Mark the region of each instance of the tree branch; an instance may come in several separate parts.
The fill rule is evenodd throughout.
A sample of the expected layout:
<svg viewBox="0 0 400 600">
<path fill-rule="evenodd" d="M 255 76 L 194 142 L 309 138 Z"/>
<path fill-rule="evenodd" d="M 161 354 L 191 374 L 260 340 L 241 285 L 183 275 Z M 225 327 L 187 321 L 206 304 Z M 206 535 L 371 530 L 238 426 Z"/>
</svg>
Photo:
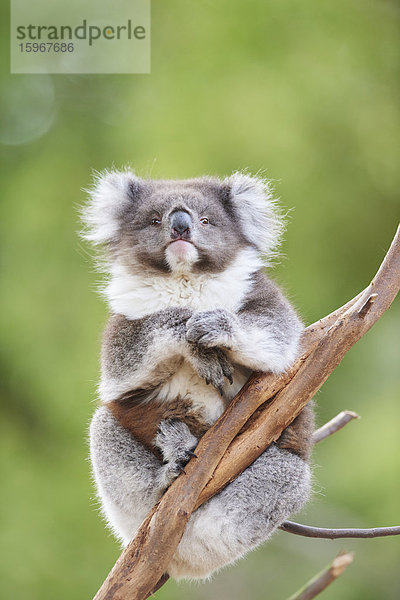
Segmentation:
<svg viewBox="0 0 400 600">
<path fill-rule="evenodd" d="M 244 470 L 272 443 L 300 412 L 340 362 L 345 354 L 372 326 L 387 309 L 395 297 L 400 286 L 400 226 L 391 246 L 375 278 L 364 291 L 344 306 L 306 329 L 302 339 L 302 354 L 289 371 L 277 376 L 271 374 L 255 373 L 234 399 L 224 413 L 200 440 L 196 450 L 197 459 L 192 459 L 185 468 L 187 475 L 181 475 L 170 487 L 142 524 L 135 539 L 127 546 L 96 596 L 94 600 L 119 600 L 132 599 L 143 600 L 155 587 L 165 572 L 179 542 L 191 513 L 204 502 L 217 493 Z"/>
<path fill-rule="evenodd" d="M 360 418 L 355 412 L 346 410 L 341 412 L 313 433 L 313 441 L 314 444 L 337 432 L 353 419 Z M 279 528 L 286 532 L 301 535 L 306 535 L 306 533 L 299 533 L 317 528 L 314 528 L 285 520 Z M 168 574 L 165 573 L 163 576 L 147 597 L 149 597 L 155 593 L 169 578 Z M 321 532 L 324 531 L 332 532 L 332 529 L 320 529 Z M 352 530 L 356 532 L 361 530 Z M 320 537 L 324 537 L 322 534 Z"/>
<path fill-rule="evenodd" d="M 311 600 L 321 593 L 329 585 L 342 574 L 349 564 L 351 564 L 353 560 L 353 553 L 340 553 L 325 570 L 308 582 L 304 587 L 289 598 L 288 600 Z"/>
<path fill-rule="evenodd" d="M 353 538 L 373 538 L 400 535 L 400 526 L 381 527 L 364 529 L 343 528 L 337 529 L 315 527 L 313 526 L 308 526 L 290 521 L 286 521 L 280 526 L 280 530 L 305 537 L 328 539 Z"/>
<path fill-rule="evenodd" d="M 340 363 L 345 354 L 372 326 L 389 307 L 400 287 L 400 226 L 389 250 L 375 277 L 369 286 L 354 299 L 333 313 L 306 329 L 302 339 L 303 353 L 289 371 L 279 376 L 268 374 L 254 374 L 234 399 L 246 403 L 258 403 L 261 407 L 243 431 L 232 443 L 219 464 L 218 468 L 200 496 L 196 507 L 220 491 L 225 485 L 236 477 L 260 455 L 270 443 L 277 440 L 282 432 L 299 413 L 322 385 L 330 374 Z M 368 302 L 372 293 L 376 295 L 375 302 Z M 367 304 L 367 309 L 359 313 Z"/>
<path fill-rule="evenodd" d="M 345 425 L 354 419 L 360 419 L 359 415 L 352 411 L 345 410 L 341 412 L 328 422 L 318 429 L 313 433 L 312 440 L 314 444 L 319 442 L 343 428 Z"/>
</svg>

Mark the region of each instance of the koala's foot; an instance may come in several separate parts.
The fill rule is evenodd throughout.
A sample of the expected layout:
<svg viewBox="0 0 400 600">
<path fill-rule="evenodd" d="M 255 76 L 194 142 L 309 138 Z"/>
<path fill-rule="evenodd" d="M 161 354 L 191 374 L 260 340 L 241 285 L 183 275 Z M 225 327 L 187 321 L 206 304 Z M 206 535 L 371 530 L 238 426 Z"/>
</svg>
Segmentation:
<svg viewBox="0 0 400 600">
<path fill-rule="evenodd" d="M 184 467 L 193 456 L 195 456 L 194 449 L 197 445 L 198 441 L 196 437 L 191 433 L 188 427 L 184 422 L 173 419 L 170 419 L 161 421 L 154 442 L 155 446 L 159 448 L 162 454 L 165 465 L 164 474 L 170 484 L 184 469 Z"/>
<path fill-rule="evenodd" d="M 223 389 L 225 382 L 225 377 L 232 385 L 233 381 L 232 373 L 233 368 L 224 351 L 219 348 L 203 348 L 199 346 L 192 345 L 192 352 L 190 360 L 193 367 L 201 378 L 205 380 L 207 384 L 211 384 L 215 388 L 223 395 Z"/>
<path fill-rule="evenodd" d="M 234 315 L 223 309 L 218 309 L 211 311 L 204 311 L 195 313 L 187 322 L 186 327 L 186 337 L 189 342 L 195 343 L 207 347 L 222 347 L 231 350 L 234 342 Z"/>
<path fill-rule="evenodd" d="M 312 402 L 310 402 L 286 429 L 282 433 L 276 443 L 279 448 L 288 450 L 297 455 L 304 460 L 308 461 L 312 448 L 312 434 L 314 430 L 314 415 Z"/>
</svg>

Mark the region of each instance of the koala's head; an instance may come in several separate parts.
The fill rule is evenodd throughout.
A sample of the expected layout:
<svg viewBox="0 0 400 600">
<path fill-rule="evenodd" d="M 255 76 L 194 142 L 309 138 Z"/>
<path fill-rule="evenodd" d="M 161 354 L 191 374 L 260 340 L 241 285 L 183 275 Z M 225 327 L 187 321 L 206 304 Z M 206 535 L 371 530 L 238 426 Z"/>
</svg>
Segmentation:
<svg viewBox="0 0 400 600">
<path fill-rule="evenodd" d="M 215 273 L 223 271 L 243 248 L 252 247 L 260 254 L 269 255 L 278 244 L 282 222 L 266 181 L 241 173 L 236 173 L 223 180 L 211 177 L 183 180 L 145 180 L 139 178 L 129 171 L 119 172 L 107 172 L 98 176 L 94 187 L 90 192 L 90 200 L 82 215 L 87 228 L 83 236 L 96 244 L 105 245 L 109 251 L 111 260 L 123 265 L 133 273 L 147 269 L 151 272 L 172 272 Z"/>
</svg>

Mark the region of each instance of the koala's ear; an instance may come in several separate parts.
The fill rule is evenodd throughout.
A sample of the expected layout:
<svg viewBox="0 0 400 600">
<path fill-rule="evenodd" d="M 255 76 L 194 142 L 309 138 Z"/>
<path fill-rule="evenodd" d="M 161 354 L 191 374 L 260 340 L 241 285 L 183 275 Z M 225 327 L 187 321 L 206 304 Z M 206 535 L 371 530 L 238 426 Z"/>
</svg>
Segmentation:
<svg viewBox="0 0 400 600">
<path fill-rule="evenodd" d="M 283 218 L 271 191 L 269 182 L 265 179 L 257 178 L 241 172 L 236 172 L 223 181 L 223 185 L 225 201 L 230 204 L 245 236 L 252 245 L 256 246 L 259 251 L 266 254 L 274 251 L 278 245 L 284 228 Z"/>
<path fill-rule="evenodd" d="M 130 171 L 114 172 L 105 171 L 95 176 L 94 186 L 88 190 L 89 196 L 89 201 L 83 208 L 81 212 L 81 218 L 86 227 L 82 234 L 84 238 L 96 244 L 102 244 L 112 242 L 118 235 L 121 224 L 126 213 L 138 197 L 144 183 Z"/>
</svg>

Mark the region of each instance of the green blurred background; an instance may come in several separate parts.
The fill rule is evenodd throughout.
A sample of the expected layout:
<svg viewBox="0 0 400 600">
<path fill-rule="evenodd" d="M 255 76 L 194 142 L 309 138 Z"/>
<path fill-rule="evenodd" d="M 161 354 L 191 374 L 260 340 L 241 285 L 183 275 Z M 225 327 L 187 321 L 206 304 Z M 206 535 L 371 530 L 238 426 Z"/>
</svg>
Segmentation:
<svg viewBox="0 0 400 600">
<path fill-rule="evenodd" d="M 399 3 L 388 0 L 339 0 L 335 2 L 263 0 L 152 1 L 152 75 L 84 76 L 12 76 L 8 74 L 8 7 L 2 7 L 2 68 L 0 101 L 1 205 L 0 239 L 1 247 L 1 421 L 0 598 L 22 600 L 91 599 L 120 552 L 98 515 L 87 455 L 87 425 L 94 409 L 101 330 L 107 317 L 107 308 L 95 292 L 99 277 L 92 266 L 90 249 L 78 239 L 77 207 L 82 201 L 93 170 L 130 164 L 142 176 L 182 178 L 210 173 L 223 176 L 237 169 L 265 170 L 290 217 L 282 257 L 274 272 L 307 323 L 325 315 L 361 290 L 376 270 L 394 234 L 400 211 L 399 126 Z M 366 527 L 399 523 L 399 397 L 400 382 L 399 301 L 349 354 L 317 396 L 319 424 L 345 408 L 356 410 L 363 418 L 315 448 L 315 496 L 297 520 L 316 525 Z M 160 599 L 285 599 L 325 565 L 342 548 L 355 551 L 355 561 L 343 577 L 324 593 L 324 598 L 351 600 L 399 599 L 399 538 L 336 541 L 314 540 L 278 533 L 270 543 L 204 585 L 168 583 L 156 596 Z"/>
</svg>

